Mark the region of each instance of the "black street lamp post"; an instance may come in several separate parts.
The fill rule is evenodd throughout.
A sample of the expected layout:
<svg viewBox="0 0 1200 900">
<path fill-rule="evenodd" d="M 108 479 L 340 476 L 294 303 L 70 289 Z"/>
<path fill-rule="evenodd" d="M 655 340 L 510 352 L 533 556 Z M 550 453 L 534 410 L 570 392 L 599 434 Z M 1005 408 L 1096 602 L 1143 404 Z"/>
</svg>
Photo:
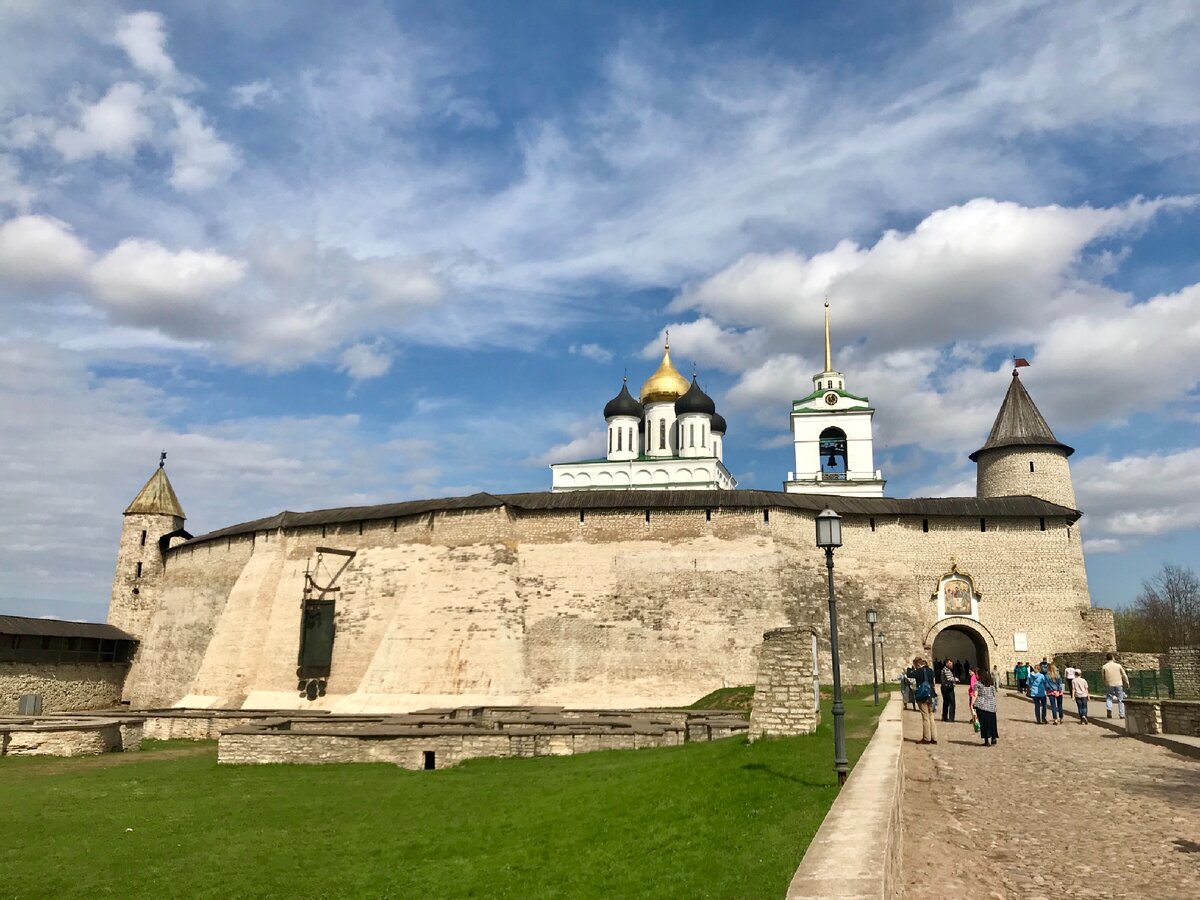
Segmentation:
<svg viewBox="0 0 1200 900">
<path fill-rule="evenodd" d="M 871 633 L 873 684 L 874 705 L 878 705 L 879 700 L 878 687 L 878 670 L 876 664 L 875 631 L 875 627 L 877 622 L 877 612 L 873 608 L 866 611 L 866 620 L 870 627 Z"/>
<path fill-rule="evenodd" d="M 880 669 L 883 674 L 885 683 L 888 683 L 885 655 L 885 636 L 881 631 L 875 636 L 879 646 L 880 660 Z"/>
<path fill-rule="evenodd" d="M 833 680 L 833 698 L 832 713 L 834 722 L 835 762 L 839 785 L 845 783 L 848 771 L 844 732 L 844 706 L 842 701 L 836 606 L 833 577 L 833 550 L 842 545 L 840 523 L 840 518 L 832 509 L 826 509 L 816 516 L 816 544 L 825 551 L 828 587 L 828 600 L 831 626 L 830 637 Z"/>
</svg>

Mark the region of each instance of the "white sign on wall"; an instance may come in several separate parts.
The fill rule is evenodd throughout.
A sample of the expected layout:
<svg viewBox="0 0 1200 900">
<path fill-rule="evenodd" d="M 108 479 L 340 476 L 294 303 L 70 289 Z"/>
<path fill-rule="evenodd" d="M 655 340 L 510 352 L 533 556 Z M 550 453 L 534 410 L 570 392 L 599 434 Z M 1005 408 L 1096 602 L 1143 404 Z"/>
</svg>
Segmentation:
<svg viewBox="0 0 1200 900">
<path fill-rule="evenodd" d="M 1013 634 L 1013 646 L 1015 652 L 1028 652 L 1028 645 L 1027 634 L 1022 632 Z"/>
</svg>

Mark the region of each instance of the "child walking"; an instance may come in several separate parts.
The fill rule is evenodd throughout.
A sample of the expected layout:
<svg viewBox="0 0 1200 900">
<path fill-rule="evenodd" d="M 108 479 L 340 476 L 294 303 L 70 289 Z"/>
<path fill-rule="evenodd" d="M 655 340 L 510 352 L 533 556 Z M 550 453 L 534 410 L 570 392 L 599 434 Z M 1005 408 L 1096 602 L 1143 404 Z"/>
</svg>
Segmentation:
<svg viewBox="0 0 1200 900">
<path fill-rule="evenodd" d="M 1080 724 L 1088 724 L 1088 697 L 1089 686 L 1081 671 L 1077 670 L 1077 673 L 1072 682 L 1071 687 L 1072 695 L 1075 701 L 1080 718 Z"/>
</svg>

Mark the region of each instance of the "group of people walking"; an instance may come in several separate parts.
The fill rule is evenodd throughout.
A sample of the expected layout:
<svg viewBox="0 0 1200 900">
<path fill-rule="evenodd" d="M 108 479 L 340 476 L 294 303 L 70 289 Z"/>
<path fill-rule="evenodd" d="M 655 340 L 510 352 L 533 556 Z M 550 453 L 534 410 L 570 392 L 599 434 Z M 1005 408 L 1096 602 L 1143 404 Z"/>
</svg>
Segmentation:
<svg viewBox="0 0 1200 900">
<path fill-rule="evenodd" d="M 902 690 L 907 692 L 905 699 L 915 705 L 922 717 L 922 743 L 937 744 L 937 728 L 935 718 L 937 695 L 936 689 L 940 686 L 942 705 L 942 722 L 954 722 L 957 712 L 956 684 L 965 682 L 968 686 L 967 696 L 970 718 L 981 738 L 984 746 L 993 746 L 998 740 L 995 681 L 991 672 L 947 659 L 941 662 L 939 672 L 922 657 L 917 657 L 904 675 Z"/>
<path fill-rule="evenodd" d="M 931 664 L 923 657 L 916 657 L 901 679 L 901 690 L 904 701 L 920 711 L 922 722 L 922 744 L 937 744 L 937 726 L 935 718 L 940 691 L 942 722 L 954 722 L 957 714 L 956 685 L 966 683 L 969 717 L 984 746 L 994 746 L 998 740 L 997 719 L 997 686 L 995 677 L 991 671 L 949 659 Z M 1063 699 L 1068 692 L 1075 702 L 1081 724 L 1088 724 L 1089 685 L 1082 670 L 1073 665 L 1067 665 L 1060 676 L 1056 663 L 1044 658 L 1036 667 L 1024 662 L 1018 663 L 1013 669 L 1019 692 L 1028 696 L 1033 702 L 1035 722 L 1040 725 L 1051 724 L 1058 725 L 1064 720 Z M 1125 693 L 1129 686 L 1128 674 L 1109 652 L 1101 673 L 1105 685 L 1107 715 L 1111 719 L 1115 699 L 1121 719 L 1125 717 Z"/>
<path fill-rule="evenodd" d="M 1082 671 L 1073 665 L 1066 665 L 1061 679 L 1055 664 L 1044 658 L 1036 668 L 1025 662 L 1018 663 L 1014 668 L 1014 677 L 1017 682 L 1019 692 L 1027 695 L 1033 700 L 1036 722 L 1047 725 L 1047 708 L 1054 725 L 1059 724 L 1063 718 L 1063 694 L 1069 691 L 1076 704 L 1081 724 L 1088 724 L 1089 685 Z M 1108 652 L 1100 674 L 1104 682 L 1107 718 L 1112 718 L 1114 701 L 1116 701 L 1120 718 L 1125 718 L 1125 695 L 1129 685 L 1128 675 L 1124 667 L 1114 659 L 1114 653 Z"/>
</svg>

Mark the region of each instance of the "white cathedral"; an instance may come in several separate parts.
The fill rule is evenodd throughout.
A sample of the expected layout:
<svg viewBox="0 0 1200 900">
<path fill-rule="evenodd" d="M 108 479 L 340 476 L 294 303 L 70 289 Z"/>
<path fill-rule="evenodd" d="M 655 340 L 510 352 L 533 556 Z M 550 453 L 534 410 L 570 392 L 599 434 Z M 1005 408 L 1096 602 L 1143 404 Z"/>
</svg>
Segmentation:
<svg viewBox="0 0 1200 900">
<path fill-rule="evenodd" d="M 734 489 L 737 483 L 723 463 L 723 447 L 727 425 L 711 398 L 701 389 L 695 371 L 690 383 L 672 365 L 668 335 L 659 368 L 643 383 L 638 400 L 629 393 L 627 381 L 605 408 L 607 449 L 605 458 L 552 464 L 552 490 L 556 492 L 595 489 Z M 814 391 L 793 403 L 791 417 L 796 466 L 784 483 L 785 492 L 882 498 L 885 484 L 881 471 L 874 468 L 872 428 L 873 411 L 867 399 L 845 391 L 845 375 L 832 369 L 828 302 L 825 306 L 825 369 L 813 376 Z"/>
</svg>

